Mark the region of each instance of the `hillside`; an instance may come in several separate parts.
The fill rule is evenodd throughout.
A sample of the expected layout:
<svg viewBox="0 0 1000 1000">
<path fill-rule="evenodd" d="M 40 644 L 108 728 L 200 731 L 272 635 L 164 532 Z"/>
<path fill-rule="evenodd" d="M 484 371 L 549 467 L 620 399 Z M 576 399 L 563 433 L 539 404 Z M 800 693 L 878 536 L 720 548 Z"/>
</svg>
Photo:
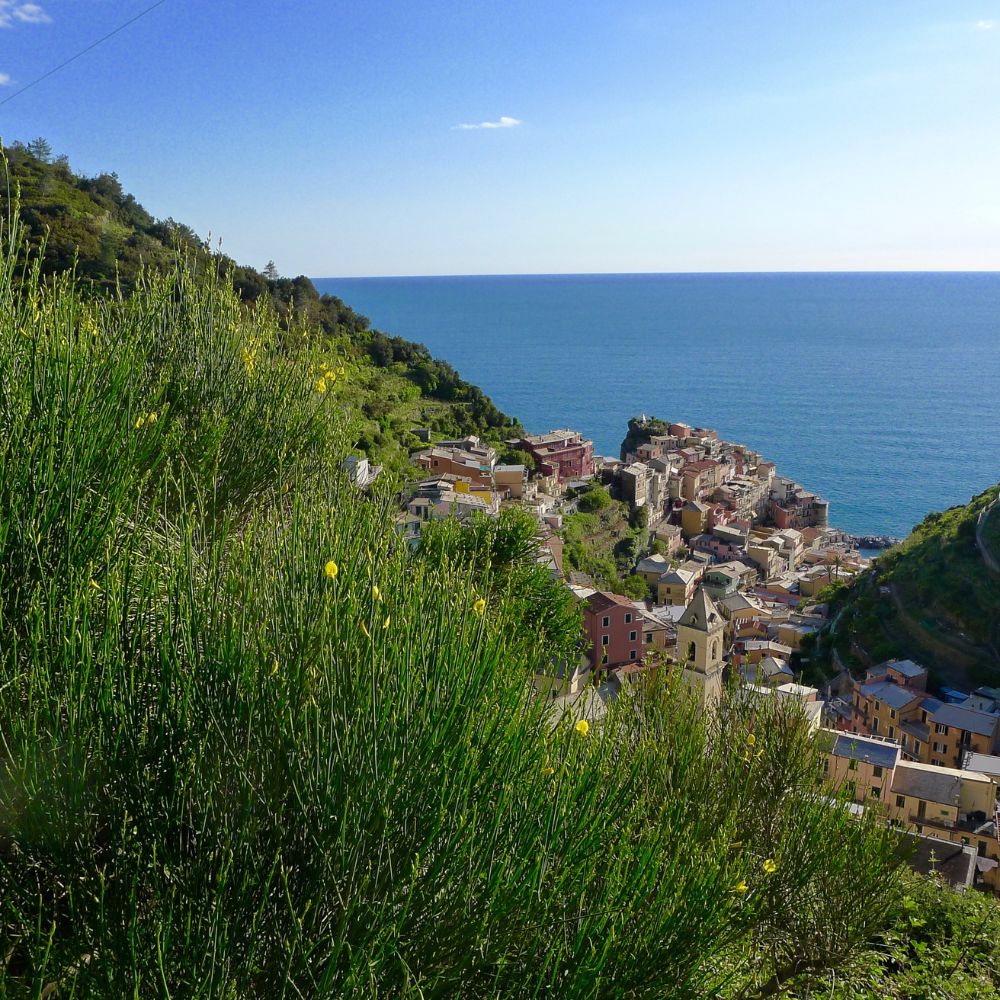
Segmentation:
<svg viewBox="0 0 1000 1000">
<path fill-rule="evenodd" d="M 836 660 L 854 670 L 893 657 L 910 657 L 929 666 L 937 683 L 968 689 L 980 684 L 1000 685 L 1000 511 L 996 505 L 989 509 L 978 532 L 980 517 L 997 501 L 1000 487 L 991 487 L 965 505 L 928 515 L 904 542 L 879 557 L 873 571 L 832 595 L 835 626 L 821 640 L 815 658 L 827 671 L 836 666 Z"/>
<path fill-rule="evenodd" d="M 17 270 L 25 252 L 15 227 L 0 227 L 0 985 L 0 996 L 345 997 L 719 997 L 760 997 L 858 956 L 883 928 L 902 892 L 896 837 L 873 817 L 858 821 L 817 795 L 818 751 L 794 713 L 726 711 L 709 723 L 677 685 L 656 677 L 591 722 L 557 717 L 532 691 L 532 678 L 579 653 L 579 610 L 540 564 L 528 515 L 437 525 L 416 552 L 398 541 L 391 495 L 356 493 L 341 470 L 355 408 L 351 369 L 263 309 L 250 310 L 217 273 L 182 262 L 139 283 L 129 298 L 95 297 L 86 282 Z"/>
<path fill-rule="evenodd" d="M 74 269 L 84 295 L 133 294 L 144 268 L 161 274 L 174 268 L 178 252 L 184 255 L 196 270 L 210 270 L 229 281 L 246 308 L 265 305 L 273 309 L 288 340 L 310 331 L 314 348 L 335 356 L 349 369 L 355 420 L 351 432 L 357 450 L 398 473 L 406 470 L 408 450 L 420 444 L 410 431 L 421 426 L 446 437 L 475 433 L 497 442 L 520 432 L 520 423 L 499 411 L 480 389 L 462 379 L 448 363 L 433 358 L 425 346 L 383 334 L 336 296 L 321 295 L 308 277 L 280 278 L 271 266 L 264 273 L 216 252 L 190 228 L 171 219 L 157 220 L 123 187 L 114 172 L 87 178 L 72 171 L 67 157 L 53 157 L 42 139 L 29 144 L 16 144 L 6 151 L 8 183 L 0 183 L 0 213 L 6 217 L 16 204 L 24 230 L 24 249 L 33 252 L 44 276 Z"/>
</svg>

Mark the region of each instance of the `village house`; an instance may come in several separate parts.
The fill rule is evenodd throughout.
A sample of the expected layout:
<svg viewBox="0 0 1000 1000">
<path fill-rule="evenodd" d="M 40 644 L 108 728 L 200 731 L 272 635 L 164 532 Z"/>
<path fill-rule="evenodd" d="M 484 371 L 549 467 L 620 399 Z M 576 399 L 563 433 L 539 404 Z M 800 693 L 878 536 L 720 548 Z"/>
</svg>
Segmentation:
<svg viewBox="0 0 1000 1000">
<path fill-rule="evenodd" d="M 665 556 L 655 553 L 638 560 L 635 569 L 635 573 L 640 576 L 651 586 L 655 587 L 662 576 L 670 570 L 669 560 Z"/>
<path fill-rule="evenodd" d="M 692 538 L 705 533 L 708 526 L 709 507 L 697 500 L 688 500 L 681 509 L 681 533 L 686 538 Z"/>
<path fill-rule="evenodd" d="M 841 791 L 857 802 L 863 802 L 870 798 L 882 801 L 891 780 L 892 773 L 900 759 L 901 752 L 898 743 L 877 737 L 842 733 L 830 730 L 820 730 L 820 746 L 823 753 L 823 773 L 825 778 L 836 790 Z"/>
<path fill-rule="evenodd" d="M 657 582 L 657 603 L 662 604 L 687 606 L 693 598 L 696 589 L 707 567 L 703 564 L 693 561 L 687 561 L 676 568 L 664 573 Z"/>
<path fill-rule="evenodd" d="M 643 662 L 645 646 L 642 618 L 632 601 L 621 595 L 597 591 L 584 601 L 584 628 L 588 641 L 588 658 L 593 669 L 607 669 L 626 664 Z"/>
<path fill-rule="evenodd" d="M 564 429 L 554 431 L 541 435 L 528 435 L 516 442 L 516 446 L 532 454 L 541 473 L 555 476 L 559 483 L 563 484 L 576 479 L 586 479 L 594 474 L 593 443 L 583 438 L 578 432 Z"/>
<path fill-rule="evenodd" d="M 704 574 L 701 583 L 715 602 L 721 601 L 736 594 L 739 590 L 742 578 L 738 572 L 727 566 L 716 565 L 708 568 Z"/>
<path fill-rule="evenodd" d="M 776 526 L 780 529 L 813 526 L 824 527 L 828 525 L 829 505 L 827 501 L 806 490 L 796 482 L 781 476 L 775 476 L 771 482 L 770 505 L 770 514 Z"/>
<path fill-rule="evenodd" d="M 435 475 L 451 475 L 469 482 L 475 486 L 490 490 L 494 489 L 493 470 L 496 463 L 496 453 L 493 448 L 481 445 L 478 438 L 473 437 L 461 443 L 464 447 L 449 443 L 439 443 L 428 449 L 418 452 L 412 456 L 412 460 L 418 465 Z"/>
<path fill-rule="evenodd" d="M 526 493 L 527 481 L 526 467 L 521 464 L 500 464 L 495 466 L 493 470 L 494 480 L 494 487 L 497 493 L 508 499 L 523 499 Z"/>
<path fill-rule="evenodd" d="M 939 766 L 959 767 L 965 753 L 994 754 L 1000 747 L 1000 714 L 996 711 L 981 711 L 969 704 L 987 707 L 994 703 L 971 698 L 960 704 L 952 704 L 927 695 L 927 670 L 909 660 L 895 660 L 879 665 L 869 670 L 864 681 L 855 681 L 852 702 L 853 713 L 852 724 L 858 732 L 878 734 L 899 740 L 906 758 Z"/>
</svg>

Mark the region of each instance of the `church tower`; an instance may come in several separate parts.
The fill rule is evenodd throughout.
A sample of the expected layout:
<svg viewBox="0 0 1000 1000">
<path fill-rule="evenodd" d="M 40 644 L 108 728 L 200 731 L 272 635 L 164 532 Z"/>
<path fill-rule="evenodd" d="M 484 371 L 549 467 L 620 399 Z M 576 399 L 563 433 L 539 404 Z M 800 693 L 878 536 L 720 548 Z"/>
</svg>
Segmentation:
<svg viewBox="0 0 1000 1000">
<path fill-rule="evenodd" d="M 724 667 L 724 636 L 725 622 L 705 589 L 700 587 L 677 623 L 677 659 L 684 664 L 684 680 L 701 694 L 703 707 L 714 709 L 719 703 L 722 693 L 722 675 Z"/>
</svg>

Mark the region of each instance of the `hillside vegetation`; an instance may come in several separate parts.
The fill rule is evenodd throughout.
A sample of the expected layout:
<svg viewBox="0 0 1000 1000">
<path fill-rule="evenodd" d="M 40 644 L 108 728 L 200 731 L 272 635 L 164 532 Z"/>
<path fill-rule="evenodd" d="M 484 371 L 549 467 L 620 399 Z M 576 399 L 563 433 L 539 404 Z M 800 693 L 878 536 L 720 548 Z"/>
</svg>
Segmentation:
<svg viewBox="0 0 1000 1000">
<path fill-rule="evenodd" d="M 602 727 L 555 721 L 531 692 L 531 677 L 578 652 L 579 613 L 536 563 L 533 535 L 515 515 L 467 532 L 443 525 L 414 553 L 396 538 L 390 498 L 353 493 L 340 471 L 356 417 L 351 366 L 314 336 L 293 337 L 265 302 L 250 309 L 217 270 L 187 263 L 138 275 L 129 298 L 97 297 L 71 276 L 48 278 L 5 226 L 0 254 L 0 995 L 99 997 L 663 997 L 769 996 L 850 959 L 881 931 L 900 888 L 895 835 L 816 796 L 817 754 L 795 715 L 757 713 L 754 738 L 742 713 L 728 712 L 709 724 L 675 686 L 659 678 L 615 706 Z"/>
<path fill-rule="evenodd" d="M 460 378 L 451 365 L 433 358 L 426 347 L 372 329 L 369 321 L 335 296 L 320 294 L 308 277 L 282 278 L 270 266 L 265 274 L 215 251 L 190 228 L 171 219 L 155 220 L 111 172 L 88 178 L 73 172 L 66 157 L 51 158 L 43 142 L 7 149 L 7 176 L 0 185 L 0 215 L 17 212 L 23 226 L 23 249 L 33 252 L 44 276 L 74 270 L 81 296 L 132 295 L 145 272 L 171 272 L 180 251 L 195 270 L 211 271 L 231 284 L 239 300 L 247 306 L 266 305 L 277 318 L 286 339 L 311 336 L 313 345 L 335 355 L 351 370 L 350 391 L 356 404 L 352 446 L 395 471 L 406 471 L 408 450 L 420 444 L 410 431 L 421 426 L 448 437 L 476 433 L 498 442 L 521 431 L 518 421 L 500 412 L 480 389 Z"/>
<path fill-rule="evenodd" d="M 835 650 L 841 662 L 854 669 L 892 657 L 910 657 L 930 666 L 936 682 L 966 688 L 980 684 L 1000 685 L 1000 574 L 990 568 L 977 542 L 977 526 L 981 513 L 998 498 L 1000 487 L 991 487 L 964 505 L 928 515 L 905 541 L 878 558 L 873 572 L 834 593 L 833 606 L 837 624 L 832 634 L 822 637 L 818 650 L 818 661 L 830 667 Z M 1000 517 L 995 507 L 983 526 L 982 541 L 988 552 L 1000 553 Z"/>
</svg>

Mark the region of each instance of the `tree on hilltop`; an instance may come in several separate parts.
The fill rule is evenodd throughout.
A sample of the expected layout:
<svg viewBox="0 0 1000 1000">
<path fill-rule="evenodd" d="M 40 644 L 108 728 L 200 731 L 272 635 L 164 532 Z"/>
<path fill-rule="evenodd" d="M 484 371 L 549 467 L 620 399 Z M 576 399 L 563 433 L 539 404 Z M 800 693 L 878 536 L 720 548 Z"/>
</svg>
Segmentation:
<svg viewBox="0 0 1000 1000">
<path fill-rule="evenodd" d="M 48 141 L 42 137 L 38 137 L 26 144 L 26 151 L 37 159 L 48 163 L 52 154 L 52 148 Z"/>
</svg>

